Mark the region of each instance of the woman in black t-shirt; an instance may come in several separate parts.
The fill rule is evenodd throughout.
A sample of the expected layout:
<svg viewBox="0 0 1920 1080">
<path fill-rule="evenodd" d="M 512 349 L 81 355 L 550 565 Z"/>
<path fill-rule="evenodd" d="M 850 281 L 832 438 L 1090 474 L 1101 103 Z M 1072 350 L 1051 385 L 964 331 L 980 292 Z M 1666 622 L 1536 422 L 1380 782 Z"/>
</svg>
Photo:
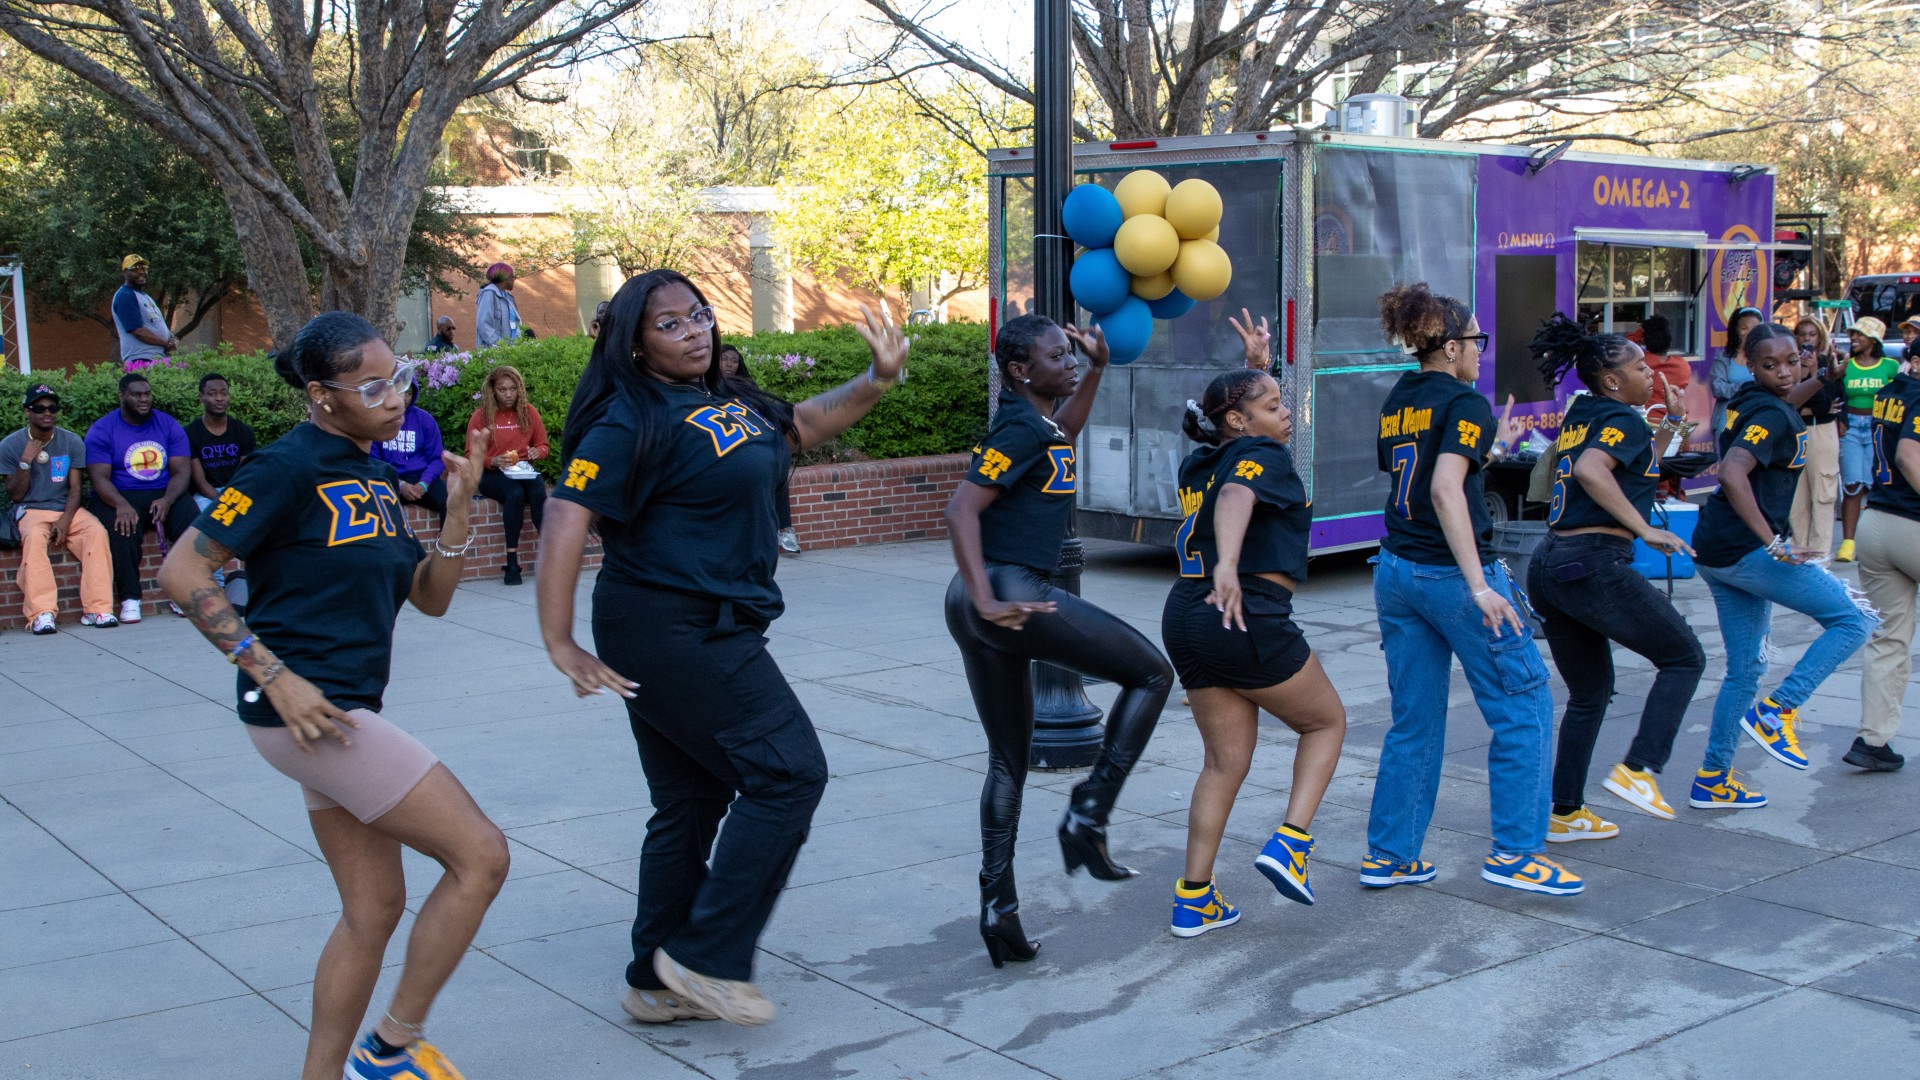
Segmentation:
<svg viewBox="0 0 1920 1080">
<path fill-rule="evenodd" d="M 1178 494 L 1187 515 L 1175 537 L 1180 576 L 1166 599 L 1161 624 L 1164 644 L 1190 700 L 1206 753 L 1204 767 L 1193 789 L 1183 881 L 1176 883 L 1171 933 L 1189 938 L 1236 921 L 1240 913 L 1221 897 L 1211 875 L 1225 826 L 1257 743 L 1258 713 L 1263 708 L 1300 734 L 1286 814 L 1254 863 L 1288 900 L 1314 904 L 1308 873 L 1312 820 L 1337 764 L 1345 729 L 1345 712 L 1337 692 L 1291 617 L 1293 595 L 1306 577 L 1311 506 L 1288 449 L 1293 424 L 1276 381 L 1261 369 L 1226 372 L 1212 380 L 1199 403 L 1188 401 L 1184 430 L 1201 445 L 1181 465 Z"/>
<path fill-rule="evenodd" d="M 1864 642 L 1876 619 L 1852 599 L 1845 584 L 1817 563 L 1815 552 L 1796 552 L 1786 537 L 1795 489 L 1806 462 L 1807 431 L 1798 408 L 1823 388 L 1818 378 L 1804 378 L 1793 334 L 1775 323 L 1754 326 L 1741 340 L 1742 357 L 1753 378 L 1727 403 L 1725 427 L 1718 433 L 1720 485 L 1705 504 L 1694 538 L 1696 563 L 1713 596 L 1726 652 L 1727 674 L 1716 697 L 1706 755 L 1691 789 L 1692 807 L 1740 810 L 1765 806 L 1768 799 L 1735 779 L 1731 767 L 1742 730 L 1779 762 L 1800 771 L 1810 767 L 1795 730 L 1797 708 Z M 1824 627 L 1774 692 L 1755 701 L 1766 666 L 1764 651 L 1775 603 L 1808 615 Z"/>
<path fill-rule="evenodd" d="M 1089 777 L 1075 787 L 1057 833 L 1069 874 L 1084 865 L 1099 880 L 1121 880 L 1136 873 L 1108 857 L 1105 830 L 1113 804 L 1153 731 L 1172 685 L 1173 672 L 1154 645 L 1127 623 L 1053 584 L 1077 485 L 1076 438 L 1088 418 L 1109 355 L 1102 333 L 1061 327 L 1042 315 L 1013 318 L 999 330 L 994 345 L 1003 385 L 993 423 L 945 511 L 958 570 L 944 599 L 947 625 L 959 648 L 990 751 L 980 808 L 982 847 L 980 932 L 995 968 L 1008 960 L 1031 960 L 1039 946 L 1022 932 L 1013 867 L 1016 832 L 1034 728 L 1032 661 L 1037 660 L 1106 680 L 1119 687 L 1100 754 Z M 1087 357 L 1084 377 L 1075 346 Z"/>
<path fill-rule="evenodd" d="M 444 453 L 450 494 L 448 518 L 432 553 L 425 552 L 406 526 L 393 467 L 369 457 L 371 445 L 396 437 L 404 417 L 414 365 L 397 359 L 372 326 L 358 316 L 334 311 L 311 320 L 275 360 L 276 371 L 307 398 L 310 420 L 252 456 L 168 554 L 159 582 L 205 636 L 238 666 L 239 713 L 257 749 L 275 768 L 301 783 L 313 831 L 339 889 L 343 912 L 318 961 L 304 1079 L 373 1079 L 405 1075 L 455 1075 L 433 1047 L 418 1040 L 429 1009 L 472 939 L 508 871 L 507 841 L 452 773 L 416 740 L 378 715 L 391 663 L 394 623 L 403 602 L 438 617 L 450 606 L 468 547 L 468 511 L 485 459 L 485 435 L 469 447 L 470 458 Z M 402 844 L 441 862 L 446 872 L 420 908 L 397 989 L 381 1021 L 355 1047 L 354 1034 L 368 1008 L 389 939 L 406 908 Z M 236 556 L 247 561 L 251 591 L 247 619 L 241 620 L 214 579 L 215 570 Z"/>
<path fill-rule="evenodd" d="M 1361 883 L 1375 889 L 1432 880 L 1438 871 L 1419 857 L 1436 800 L 1444 751 L 1452 657 L 1457 657 L 1492 735 L 1488 756 L 1492 844 L 1480 876 L 1494 885 L 1554 895 L 1582 892 L 1583 881 L 1542 855 L 1547 823 L 1546 779 L 1552 703 L 1546 670 L 1530 630 L 1515 608 L 1526 603 L 1503 564 L 1494 559 L 1482 471 L 1487 460 L 1503 453 L 1516 431 L 1504 421 L 1496 436 L 1490 403 L 1475 387 L 1487 341 L 1469 307 L 1454 298 L 1436 295 L 1423 283 L 1397 286 L 1380 298 L 1381 324 L 1388 338 L 1405 345 L 1420 367 L 1403 375 L 1389 393 L 1378 417 L 1377 461 L 1390 482 L 1385 517 L 1388 532 L 1376 561 L 1374 593 L 1392 694 L 1392 725 L 1384 739 L 1371 807 Z"/>
<path fill-rule="evenodd" d="M 1620 830 L 1586 809 L 1584 791 L 1594 747 L 1616 685 L 1611 644 L 1617 642 L 1651 661 L 1657 669 L 1631 749 L 1602 783 L 1607 790 L 1651 814 L 1669 820 L 1675 816 L 1652 776 L 1663 769 L 1706 662 L 1698 639 L 1670 601 L 1633 567 L 1635 537 L 1668 554 L 1693 553 L 1684 540 L 1649 523 L 1665 449 L 1685 425 L 1681 393 L 1668 386 L 1665 418 L 1654 432 L 1638 410 L 1650 402 L 1656 379 L 1639 346 L 1616 334 L 1592 335 L 1558 315 L 1534 337 L 1531 347 L 1548 387 L 1557 387 L 1572 372 L 1590 391 L 1569 403 L 1556 443 L 1549 534 L 1530 560 L 1527 590 L 1541 618 L 1553 658 L 1570 692 L 1558 739 L 1547 841 L 1556 842 L 1608 838 Z"/>
<path fill-rule="evenodd" d="M 642 851 L 625 1010 L 642 1022 L 719 1018 L 750 1026 L 770 1022 L 775 1008 L 750 981 L 756 945 L 804 840 L 827 779 L 826 763 L 811 721 L 766 650 L 765 630 L 784 608 L 773 576 L 778 559 L 775 493 L 785 481 L 793 453 L 835 438 L 858 421 L 903 374 L 907 342 L 900 330 L 867 312 L 856 328 L 873 352 L 868 371 L 832 390 L 791 406 L 723 374 L 714 310 L 690 279 L 670 270 L 655 270 L 628 280 L 613 298 L 563 429 L 564 473 L 548 518 L 537 588 L 541 628 L 553 661 L 582 696 L 612 690 L 627 697 L 629 718 L 654 805 Z M 594 590 L 592 622 L 597 658 L 573 642 L 574 595 L 589 527 L 597 528 L 605 556 Z"/>
</svg>

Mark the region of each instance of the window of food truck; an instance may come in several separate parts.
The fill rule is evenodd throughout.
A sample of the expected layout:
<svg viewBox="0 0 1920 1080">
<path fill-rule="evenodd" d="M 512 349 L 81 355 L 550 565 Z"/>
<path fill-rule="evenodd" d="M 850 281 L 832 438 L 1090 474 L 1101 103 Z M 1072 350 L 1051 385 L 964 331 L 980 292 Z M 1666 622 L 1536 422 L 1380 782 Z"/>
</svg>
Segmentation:
<svg viewBox="0 0 1920 1080">
<path fill-rule="evenodd" d="M 1380 325 L 1378 298 L 1397 282 L 1428 282 L 1434 290 L 1473 303 L 1476 248 L 1475 200 L 1476 158 L 1467 155 L 1330 147 L 1316 156 L 1312 427 L 1313 452 L 1310 482 L 1316 520 L 1380 512 L 1386 501 L 1387 479 L 1377 468 L 1374 424 L 1351 421 L 1374 415 L 1400 373 L 1412 365 L 1403 349 L 1387 339 Z"/>
<path fill-rule="evenodd" d="M 1593 332 L 1628 334 L 1640 327 L 1651 313 L 1667 317 L 1673 336 L 1673 352 L 1698 355 L 1698 310 L 1693 291 L 1696 253 L 1689 248 L 1626 246 L 1617 244 L 1581 241 L 1577 244 L 1576 265 L 1580 321 Z"/>
</svg>

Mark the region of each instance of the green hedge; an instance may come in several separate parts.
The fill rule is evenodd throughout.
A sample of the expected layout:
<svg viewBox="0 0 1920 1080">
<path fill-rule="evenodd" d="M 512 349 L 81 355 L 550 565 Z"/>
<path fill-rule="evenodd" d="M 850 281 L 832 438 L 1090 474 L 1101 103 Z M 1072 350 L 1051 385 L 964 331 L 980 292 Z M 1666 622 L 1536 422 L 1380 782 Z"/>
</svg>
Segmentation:
<svg viewBox="0 0 1920 1080">
<path fill-rule="evenodd" d="M 889 392 L 871 414 L 838 441 L 852 455 L 878 459 L 954 453 L 969 449 L 985 429 L 988 350 L 986 326 L 976 323 L 947 323 L 913 328 L 908 383 Z M 561 438 L 566 410 L 593 342 L 574 336 L 523 341 L 476 354 L 460 368 L 456 384 L 422 391 L 418 403 L 438 420 L 448 447 L 458 451 L 479 390 L 494 363 L 511 363 L 526 377 L 531 402 L 541 412 L 556 450 Z M 301 395 L 281 382 L 263 353 L 238 353 L 225 346 L 185 355 L 172 366 L 147 368 L 157 407 L 186 423 L 199 414 L 197 383 L 203 372 L 218 371 L 231 381 L 233 415 L 252 426 L 262 444 L 278 438 L 307 417 Z M 758 383 L 772 393 L 796 402 L 864 372 L 870 361 L 864 342 L 848 327 L 787 334 L 773 333 L 727 339 L 741 349 Z M 117 407 L 121 364 L 106 363 L 69 372 L 36 372 L 30 378 L 13 369 L 0 369 L 0 406 L 12 411 L 0 432 L 12 431 L 25 420 L 18 406 L 28 384 L 43 381 L 61 393 L 61 425 L 82 434 L 95 420 Z M 539 463 L 550 479 L 557 479 L 559 462 L 553 457 Z M 782 356 L 810 357 L 815 363 L 782 364 Z"/>
</svg>

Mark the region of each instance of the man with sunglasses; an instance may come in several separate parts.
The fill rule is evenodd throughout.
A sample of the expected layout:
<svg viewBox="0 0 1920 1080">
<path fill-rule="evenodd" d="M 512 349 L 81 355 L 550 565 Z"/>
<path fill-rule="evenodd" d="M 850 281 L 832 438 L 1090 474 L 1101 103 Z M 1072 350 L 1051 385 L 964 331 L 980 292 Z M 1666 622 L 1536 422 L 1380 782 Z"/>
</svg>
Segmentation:
<svg viewBox="0 0 1920 1080">
<path fill-rule="evenodd" d="M 22 538 L 19 583 L 24 598 L 23 613 L 35 634 L 54 634 L 58 588 L 49 556 L 51 548 L 63 546 L 81 563 L 82 624 L 97 627 L 116 627 L 107 530 L 90 514 L 80 514 L 81 475 L 87 463 L 86 445 L 79 435 L 58 425 L 59 397 L 48 385 L 30 387 L 23 400 L 28 425 L 0 440 L 0 470 L 5 470 L 5 489 Z"/>
<path fill-rule="evenodd" d="M 140 621 L 142 592 L 140 561 L 144 533 L 150 527 L 163 532 L 167 543 L 178 539 L 193 522 L 199 510 L 188 495 L 191 476 L 191 444 L 185 430 L 172 416 L 153 407 L 153 393 L 148 379 L 136 371 L 120 380 L 119 407 L 93 424 L 86 435 L 87 469 L 93 490 L 92 511 L 108 529 L 120 622 L 130 623 Z"/>
</svg>

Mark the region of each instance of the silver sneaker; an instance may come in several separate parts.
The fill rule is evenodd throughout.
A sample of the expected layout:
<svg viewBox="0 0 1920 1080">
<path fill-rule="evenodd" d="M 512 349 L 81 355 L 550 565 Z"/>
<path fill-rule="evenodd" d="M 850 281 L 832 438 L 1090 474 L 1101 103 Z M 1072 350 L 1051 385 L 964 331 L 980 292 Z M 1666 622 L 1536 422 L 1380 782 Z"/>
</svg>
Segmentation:
<svg viewBox="0 0 1920 1080">
<path fill-rule="evenodd" d="M 718 1020 L 717 1015 L 683 1000 L 666 990 L 651 990 L 629 987 L 621 1003 L 624 1011 L 634 1019 L 644 1023 L 660 1024 L 683 1020 Z"/>
<path fill-rule="evenodd" d="M 779 531 L 777 539 L 780 550 L 790 554 L 797 554 L 802 550 L 797 537 L 797 532 L 792 526 Z"/>
<path fill-rule="evenodd" d="M 31 633 L 35 635 L 51 635 L 57 633 L 55 613 L 51 612 L 43 612 L 34 616 L 31 622 Z"/>
<path fill-rule="evenodd" d="M 776 1015 L 776 1008 L 752 983 L 716 978 L 691 971 L 672 959 L 662 950 L 656 949 L 652 962 L 657 976 L 687 1004 L 710 1012 L 719 1018 L 743 1026 L 760 1026 L 769 1023 Z"/>
</svg>

